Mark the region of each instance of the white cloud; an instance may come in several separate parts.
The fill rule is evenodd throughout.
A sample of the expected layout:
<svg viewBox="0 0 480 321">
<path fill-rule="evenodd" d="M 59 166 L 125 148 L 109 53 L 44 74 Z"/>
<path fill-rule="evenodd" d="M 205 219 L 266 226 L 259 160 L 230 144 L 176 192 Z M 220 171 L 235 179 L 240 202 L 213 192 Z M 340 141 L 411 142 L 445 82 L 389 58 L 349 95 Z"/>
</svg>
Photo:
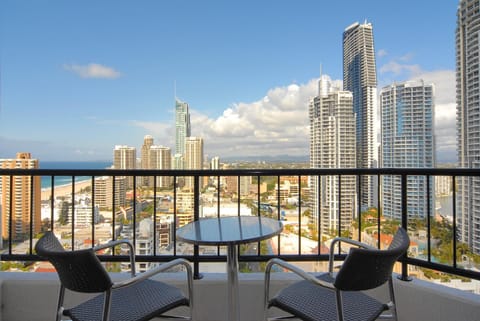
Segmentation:
<svg viewBox="0 0 480 321">
<path fill-rule="evenodd" d="M 400 61 L 407 62 L 412 60 L 414 56 L 414 54 L 412 53 L 408 53 L 398 58 Z"/>
<path fill-rule="evenodd" d="M 113 79 L 121 77 L 121 73 L 112 68 L 95 63 L 91 63 L 87 65 L 66 64 L 62 67 L 66 70 L 74 73 L 83 78 L 100 78 Z"/>
<path fill-rule="evenodd" d="M 383 49 L 379 49 L 381 50 L 378 50 L 377 55 L 377 57 L 382 58 L 388 55 L 388 54 L 387 50 Z"/>
<path fill-rule="evenodd" d="M 191 105 L 191 116 L 192 136 L 198 136 L 203 137 L 205 146 L 205 153 L 209 156 L 217 155 L 223 157 L 292 155 L 308 157 L 309 139 L 309 133 L 308 104 L 310 99 L 317 94 L 318 79 L 312 79 L 306 84 L 293 84 L 286 86 L 274 88 L 268 91 L 264 97 L 256 101 L 247 103 L 243 102 L 236 103 L 225 109 L 223 113 L 216 118 L 211 118 L 197 110 Z M 164 137 L 174 137 L 172 124 L 167 124 L 140 122 L 135 122 L 134 125 L 144 128 L 155 137 L 155 143 L 166 144 Z"/>
<path fill-rule="evenodd" d="M 269 90 L 265 97 L 256 101 L 248 103 L 239 102 L 226 109 L 222 115 L 215 119 L 211 119 L 198 113 L 192 113 L 192 135 L 202 136 L 205 140 L 206 152 L 210 155 L 230 156 L 275 155 L 293 155 L 304 156 L 308 155 L 309 134 L 308 129 L 309 122 L 308 117 L 308 101 L 317 94 L 317 85 L 318 79 L 314 79 L 305 84 L 294 84 Z"/>
<path fill-rule="evenodd" d="M 395 75 L 400 75 L 405 73 L 412 74 L 418 74 L 422 71 L 421 70 L 420 66 L 416 64 L 406 64 L 400 63 L 394 60 L 393 60 L 389 62 L 380 67 L 379 72 L 380 70 L 380 74 L 388 73 L 392 73 Z"/>
</svg>

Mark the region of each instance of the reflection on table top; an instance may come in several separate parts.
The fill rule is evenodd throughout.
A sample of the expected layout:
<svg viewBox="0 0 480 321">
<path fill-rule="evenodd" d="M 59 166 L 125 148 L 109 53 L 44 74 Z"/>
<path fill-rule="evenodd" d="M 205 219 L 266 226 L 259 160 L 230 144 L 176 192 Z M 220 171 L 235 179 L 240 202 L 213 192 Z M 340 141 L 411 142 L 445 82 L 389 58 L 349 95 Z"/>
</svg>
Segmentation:
<svg viewBox="0 0 480 321">
<path fill-rule="evenodd" d="M 248 243 L 267 239 L 279 234 L 282 229 L 282 223 L 277 220 L 265 217 L 251 216 L 235 216 L 233 217 L 207 218 L 192 222 L 178 229 L 176 235 L 179 240 L 195 244 L 212 245 L 222 245 Z"/>
</svg>

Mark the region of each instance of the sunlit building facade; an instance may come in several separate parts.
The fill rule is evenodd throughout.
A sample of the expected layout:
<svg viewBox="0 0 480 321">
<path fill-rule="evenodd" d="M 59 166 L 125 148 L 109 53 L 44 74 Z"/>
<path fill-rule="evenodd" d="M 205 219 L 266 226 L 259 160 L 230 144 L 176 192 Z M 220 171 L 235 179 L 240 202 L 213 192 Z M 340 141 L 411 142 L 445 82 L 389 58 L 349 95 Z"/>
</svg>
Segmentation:
<svg viewBox="0 0 480 321">
<path fill-rule="evenodd" d="M 171 163 L 172 157 L 170 148 L 163 146 L 159 146 L 153 145 L 150 149 L 150 159 L 149 164 L 150 162 L 151 169 L 169 170 L 172 168 Z M 166 188 L 170 187 L 173 182 L 173 176 L 156 176 L 156 182 L 155 186 L 158 188 Z"/>
<path fill-rule="evenodd" d="M 457 136 L 458 166 L 464 168 L 480 168 L 480 64 L 479 60 L 480 50 L 479 32 L 480 28 L 480 4 L 478 0 L 461 0 L 458 7 L 457 16 L 456 41 L 456 77 L 457 123 Z M 457 215 L 457 228 L 460 241 L 467 244 L 475 253 L 480 254 L 480 202 L 476 196 L 480 190 L 480 177 L 458 178 Z"/>
<path fill-rule="evenodd" d="M 186 141 L 185 148 L 185 169 L 203 169 L 204 149 L 203 138 L 199 137 L 187 137 L 185 143 Z M 185 188 L 190 189 L 194 189 L 194 182 L 192 177 L 185 177 Z"/>
<path fill-rule="evenodd" d="M 126 196 L 126 192 L 127 176 L 103 176 L 101 177 L 95 178 L 95 203 L 102 209 L 106 209 L 110 210 L 113 208 L 125 207 L 127 204 Z"/>
<path fill-rule="evenodd" d="M 144 142 L 141 149 L 141 156 L 140 165 L 141 169 L 152 169 L 152 167 L 150 164 L 150 149 L 154 144 L 154 140 L 152 136 L 151 135 L 147 135 L 145 136 L 144 137 Z M 150 186 L 153 184 L 153 180 L 149 177 L 142 177 L 141 180 L 141 185 L 146 186 Z"/>
<path fill-rule="evenodd" d="M 393 84 L 382 89 L 380 95 L 381 123 L 381 166 L 385 168 L 435 168 L 434 111 L 434 85 L 426 84 L 422 81 Z M 419 218 L 424 219 L 428 214 L 432 215 L 434 208 L 434 181 L 427 185 L 427 177 L 408 175 L 406 189 L 407 197 L 407 215 L 411 218 Z M 386 175 L 382 178 L 382 211 L 384 216 L 393 219 L 400 220 L 402 213 L 402 184 L 401 177 L 397 176 Z"/>
<path fill-rule="evenodd" d="M 113 163 L 114 169 L 136 169 L 136 148 L 123 145 L 117 145 L 114 149 L 114 157 Z M 133 177 L 127 177 L 127 188 L 129 189 L 133 188 Z"/>
<path fill-rule="evenodd" d="M 352 93 L 331 87 L 330 79 L 326 76 L 322 76 L 319 85 L 319 95 L 311 100 L 309 107 L 310 131 L 310 168 L 356 168 L 355 115 L 353 111 Z M 322 176 L 312 178 L 311 186 L 313 195 L 312 202 L 312 223 L 316 226 L 320 226 L 320 234 L 327 234 L 339 228 L 343 231 L 348 231 L 357 208 L 356 195 L 356 188 L 357 184 L 355 176 L 342 176 L 340 183 L 337 176 Z"/>
<path fill-rule="evenodd" d="M 34 234 L 39 232 L 41 227 L 41 176 L 12 176 L 11 180 L 9 176 L 0 176 L 2 213 L 1 220 L 2 225 L 1 227 L 3 239 L 11 238 L 15 240 L 19 240 L 28 239 L 31 231 Z M 39 168 L 39 161 L 32 158 L 30 153 L 25 152 L 17 153 L 16 159 L 0 159 L 0 169 L 34 169 Z"/>
</svg>

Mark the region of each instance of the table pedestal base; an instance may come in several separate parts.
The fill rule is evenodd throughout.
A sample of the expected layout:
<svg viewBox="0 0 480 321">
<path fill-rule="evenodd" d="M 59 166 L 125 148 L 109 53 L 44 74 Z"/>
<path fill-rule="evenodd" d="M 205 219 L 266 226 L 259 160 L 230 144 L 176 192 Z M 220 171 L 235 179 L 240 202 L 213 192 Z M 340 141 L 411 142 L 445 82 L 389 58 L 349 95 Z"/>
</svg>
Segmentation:
<svg viewBox="0 0 480 321">
<path fill-rule="evenodd" d="M 238 264 L 237 245 L 229 244 L 227 252 L 227 277 L 228 307 L 227 305 L 228 313 L 228 321 L 240 321 L 239 300 L 238 272 Z"/>
</svg>

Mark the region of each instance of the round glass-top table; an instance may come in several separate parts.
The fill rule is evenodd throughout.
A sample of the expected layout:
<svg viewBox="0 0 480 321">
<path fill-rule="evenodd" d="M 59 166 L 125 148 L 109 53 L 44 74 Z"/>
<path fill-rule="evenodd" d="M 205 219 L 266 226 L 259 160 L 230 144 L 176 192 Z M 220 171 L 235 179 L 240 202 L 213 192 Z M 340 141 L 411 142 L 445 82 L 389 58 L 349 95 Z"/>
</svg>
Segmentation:
<svg viewBox="0 0 480 321">
<path fill-rule="evenodd" d="M 197 245 L 227 245 L 227 275 L 228 297 L 228 320 L 233 321 L 240 320 L 238 302 L 239 297 L 238 280 L 238 260 L 237 245 L 247 243 L 255 242 L 267 239 L 279 234 L 282 230 L 282 223 L 277 220 L 269 218 L 257 216 L 235 216 L 231 217 L 207 218 L 192 222 L 179 228 L 176 232 L 176 236 L 178 240 Z"/>
</svg>

